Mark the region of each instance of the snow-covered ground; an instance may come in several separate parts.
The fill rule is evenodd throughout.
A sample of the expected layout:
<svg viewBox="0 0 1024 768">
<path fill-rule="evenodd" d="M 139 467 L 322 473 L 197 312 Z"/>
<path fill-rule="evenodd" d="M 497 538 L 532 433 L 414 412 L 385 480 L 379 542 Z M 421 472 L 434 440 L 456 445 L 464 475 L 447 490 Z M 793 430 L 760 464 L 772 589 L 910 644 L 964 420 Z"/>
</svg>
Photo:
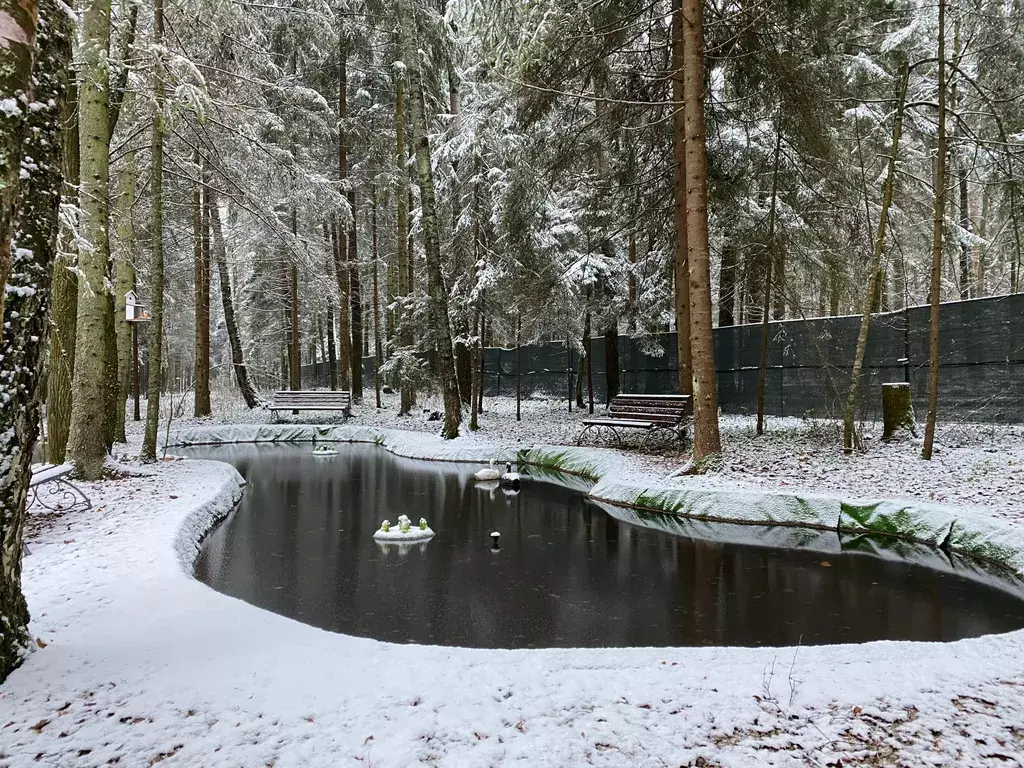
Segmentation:
<svg viewBox="0 0 1024 768">
<path fill-rule="evenodd" d="M 714 648 L 500 651 L 393 645 L 324 632 L 216 593 L 193 579 L 188 567 L 200 533 L 231 505 L 239 492 L 235 470 L 213 462 L 172 461 L 146 467 L 130 463 L 117 479 L 85 485 L 97 509 L 33 519 L 24 579 L 36 636 L 44 644 L 0 689 L 0 765 L 119 766 L 492 766 L 687 766 L 1020 765 L 1024 759 L 1024 631 L 946 644 L 883 643 L 794 649 Z M 1020 428 L 946 428 L 941 433 L 942 450 L 932 465 L 915 460 L 912 446 L 870 444 L 867 454 L 843 458 L 823 426 L 773 420 L 766 438 L 749 438 L 750 420 L 724 419 L 728 463 L 721 473 L 695 481 L 844 492 L 862 496 L 924 496 L 957 503 L 982 503 L 994 514 L 1017 519 L 1024 511 Z M 473 444 L 573 443 L 579 423 L 552 403 L 528 400 L 521 424 L 509 418 L 510 403 L 492 403 Z M 630 455 L 620 470 L 665 478 L 685 457 Z M 361 407 L 354 422 L 432 431 L 436 424 Z M 245 415 L 222 407 L 217 421 L 242 421 Z M 436 440 L 425 434 L 408 444 L 430 446 Z"/>
</svg>

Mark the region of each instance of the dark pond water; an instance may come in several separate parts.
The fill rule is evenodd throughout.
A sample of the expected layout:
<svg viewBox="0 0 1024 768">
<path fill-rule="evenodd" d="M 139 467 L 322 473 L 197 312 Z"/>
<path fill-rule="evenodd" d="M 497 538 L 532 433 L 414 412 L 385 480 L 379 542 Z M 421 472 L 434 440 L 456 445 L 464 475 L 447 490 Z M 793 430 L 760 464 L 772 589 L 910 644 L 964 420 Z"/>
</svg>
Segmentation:
<svg viewBox="0 0 1024 768">
<path fill-rule="evenodd" d="M 528 478 L 517 496 L 477 488 L 468 466 L 403 460 L 373 446 L 339 445 L 336 458 L 311 457 L 311 446 L 245 446 L 191 448 L 189 455 L 232 462 L 249 481 L 239 508 L 206 538 L 196 565 L 196 576 L 215 590 L 324 629 L 396 642 L 482 647 L 591 647 L 705 645 L 783 645 L 858 642 L 882 639 L 951 640 L 1024 627 L 1024 602 L 1011 591 L 970 576 L 972 571 L 944 572 L 894 558 L 851 552 L 829 554 L 690 538 L 621 522 L 574 491 Z M 437 534 L 429 543 L 411 546 L 380 545 L 371 538 L 384 517 L 394 522 L 403 512 L 415 521 L 425 516 Z M 490 531 L 502 532 L 500 551 L 491 551 Z"/>
</svg>

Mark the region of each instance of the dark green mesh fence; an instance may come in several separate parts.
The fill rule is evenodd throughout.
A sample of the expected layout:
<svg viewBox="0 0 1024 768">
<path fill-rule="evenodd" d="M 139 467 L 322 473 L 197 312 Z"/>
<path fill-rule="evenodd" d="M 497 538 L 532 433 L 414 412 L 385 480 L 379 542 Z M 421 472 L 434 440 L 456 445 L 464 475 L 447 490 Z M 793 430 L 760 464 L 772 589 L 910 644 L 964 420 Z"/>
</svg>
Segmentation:
<svg viewBox="0 0 1024 768">
<path fill-rule="evenodd" d="M 1024 293 L 1015 295 L 942 304 L 940 328 L 941 354 L 940 409 L 947 419 L 1024 423 Z M 769 358 L 765 400 L 768 414 L 791 416 L 833 416 L 839 413 L 848 384 L 860 325 L 860 316 L 774 322 L 769 324 Z M 880 385 L 885 382 L 910 381 L 919 418 L 923 418 L 927 402 L 929 306 L 873 316 L 868 342 L 861 391 L 861 416 L 879 419 L 881 408 Z M 715 328 L 714 337 L 720 404 L 725 413 L 755 413 L 761 333 L 760 324 Z M 638 393 L 670 393 L 676 390 L 675 334 L 665 333 L 642 343 L 626 336 L 618 339 L 621 391 Z M 522 395 L 569 398 L 575 387 L 579 356 L 562 341 L 521 347 Z M 487 348 L 484 355 L 485 395 L 516 396 L 516 350 Z M 594 403 L 605 403 L 605 362 L 603 337 L 592 340 Z M 364 387 L 371 398 L 373 387 L 373 358 L 364 360 Z M 326 382 L 326 366 L 307 382 Z M 584 372 L 584 401 L 587 395 Z"/>
</svg>

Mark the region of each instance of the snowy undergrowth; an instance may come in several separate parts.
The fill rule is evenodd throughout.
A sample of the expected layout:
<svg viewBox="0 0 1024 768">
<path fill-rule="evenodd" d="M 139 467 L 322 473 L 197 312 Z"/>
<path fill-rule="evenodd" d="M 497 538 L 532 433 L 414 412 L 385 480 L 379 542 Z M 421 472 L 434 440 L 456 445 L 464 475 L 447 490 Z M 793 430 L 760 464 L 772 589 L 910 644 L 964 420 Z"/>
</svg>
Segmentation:
<svg viewBox="0 0 1024 768">
<path fill-rule="evenodd" d="M 777 649 L 736 648 L 489 650 L 393 645 L 321 631 L 217 593 L 194 580 L 184 566 L 192 555 L 181 543 L 194 542 L 239 492 L 235 470 L 210 461 L 173 461 L 150 467 L 151 477 L 129 476 L 85 486 L 97 509 L 63 515 L 36 534 L 24 570 L 35 635 L 45 643 L 0 689 L 0 766 L 105 766 L 401 766 L 432 764 L 451 766 L 698 766 L 1008 765 L 1024 756 L 1024 631 L 945 644 L 882 642 L 863 645 Z"/>
</svg>

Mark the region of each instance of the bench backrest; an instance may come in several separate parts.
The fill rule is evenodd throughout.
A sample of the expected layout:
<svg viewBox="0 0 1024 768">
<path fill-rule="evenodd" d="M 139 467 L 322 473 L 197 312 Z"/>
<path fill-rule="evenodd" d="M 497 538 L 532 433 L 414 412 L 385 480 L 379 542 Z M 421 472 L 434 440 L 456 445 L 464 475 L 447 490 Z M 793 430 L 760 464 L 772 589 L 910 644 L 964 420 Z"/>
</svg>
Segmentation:
<svg viewBox="0 0 1024 768">
<path fill-rule="evenodd" d="M 281 406 L 285 408 L 296 405 L 303 406 L 316 406 L 328 408 L 349 407 L 351 403 L 351 397 L 349 391 L 307 391 L 286 390 L 276 392 L 273 398 L 272 406 Z"/>
<path fill-rule="evenodd" d="M 647 420 L 658 424 L 675 425 L 692 415 L 692 397 L 685 395 L 650 395 L 624 394 L 614 397 L 609 407 L 609 415 L 615 418 Z"/>
</svg>

